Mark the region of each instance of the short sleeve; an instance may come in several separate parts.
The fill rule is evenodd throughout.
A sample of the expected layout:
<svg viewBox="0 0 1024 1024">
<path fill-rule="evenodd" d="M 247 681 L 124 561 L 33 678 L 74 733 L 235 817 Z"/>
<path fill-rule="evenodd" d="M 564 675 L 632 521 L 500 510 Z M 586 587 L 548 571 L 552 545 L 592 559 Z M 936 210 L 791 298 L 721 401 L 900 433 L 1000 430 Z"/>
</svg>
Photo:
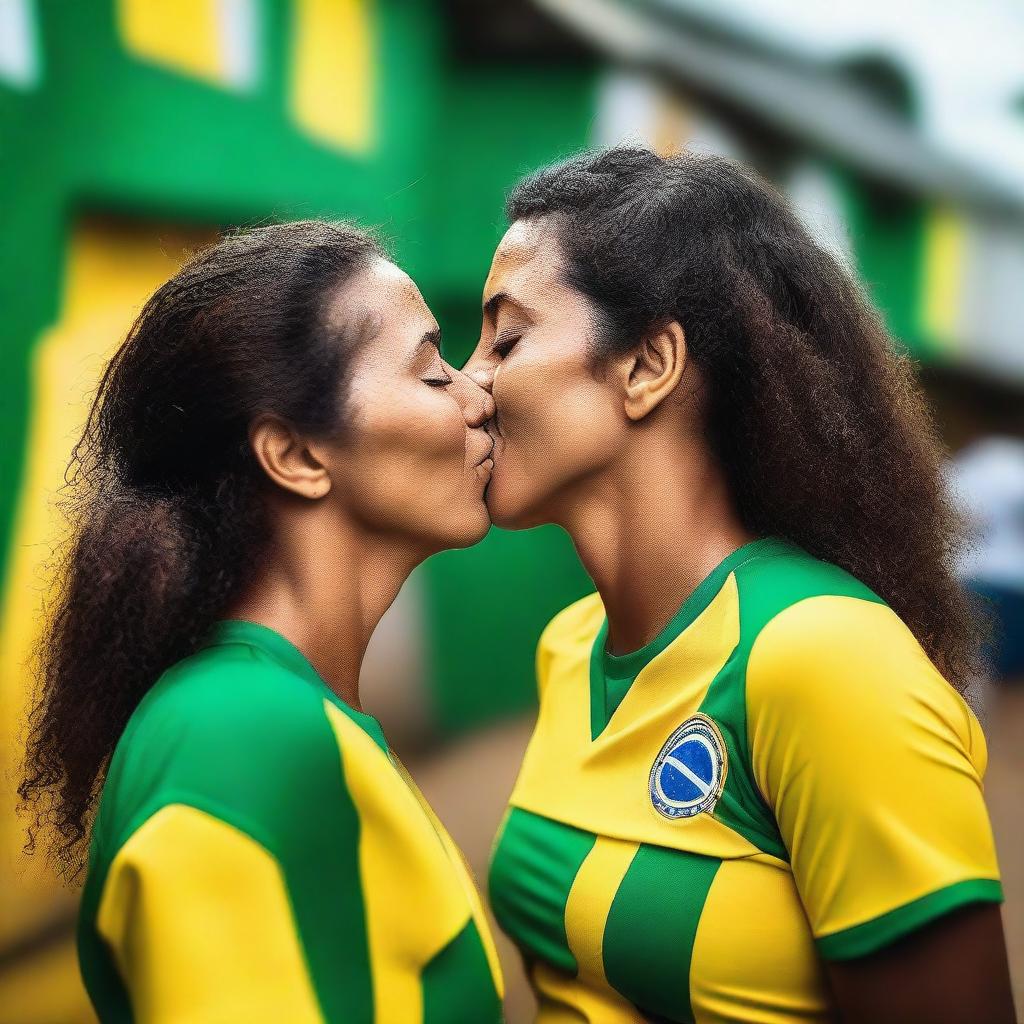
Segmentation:
<svg viewBox="0 0 1024 1024">
<path fill-rule="evenodd" d="M 886 605 L 853 597 L 817 596 L 791 605 L 762 628 L 751 649 L 747 674 L 748 730 L 755 778 L 776 819 L 791 860 L 792 872 L 821 955 L 828 959 L 847 959 L 868 954 L 961 905 L 1002 900 L 993 838 L 981 787 L 987 756 L 983 734 L 971 710 L 937 670 L 904 623 Z"/>
</svg>

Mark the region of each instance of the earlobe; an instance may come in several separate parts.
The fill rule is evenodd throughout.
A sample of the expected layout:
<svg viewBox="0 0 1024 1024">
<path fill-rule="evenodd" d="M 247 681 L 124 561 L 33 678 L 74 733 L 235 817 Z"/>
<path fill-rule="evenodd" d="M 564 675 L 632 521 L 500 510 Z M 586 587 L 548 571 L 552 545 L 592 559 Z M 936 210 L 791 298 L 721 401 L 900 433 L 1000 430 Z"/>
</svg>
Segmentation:
<svg viewBox="0 0 1024 1024">
<path fill-rule="evenodd" d="M 630 361 L 624 405 L 625 412 L 630 419 L 637 421 L 642 419 L 658 407 L 665 398 L 673 392 L 681 379 L 687 358 L 685 335 L 679 322 L 671 321 L 644 337 L 630 355 Z"/>
<path fill-rule="evenodd" d="M 322 497 L 328 493 L 331 487 L 331 479 L 326 468 L 315 455 L 306 442 L 287 424 L 275 417 L 266 416 L 256 421 L 249 430 L 249 441 L 256 459 L 263 471 L 274 484 L 296 495 L 312 499 Z"/>
</svg>

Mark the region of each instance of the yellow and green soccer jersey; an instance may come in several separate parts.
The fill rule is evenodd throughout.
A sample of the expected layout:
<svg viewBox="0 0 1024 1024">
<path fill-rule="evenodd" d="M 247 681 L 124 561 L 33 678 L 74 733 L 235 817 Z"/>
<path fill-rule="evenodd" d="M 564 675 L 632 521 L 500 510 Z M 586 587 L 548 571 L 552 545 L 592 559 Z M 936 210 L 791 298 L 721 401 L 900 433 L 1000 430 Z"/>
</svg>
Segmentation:
<svg viewBox="0 0 1024 1024">
<path fill-rule="evenodd" d="M 644 1021 L 765 1024 L 832 1019 L 822 961 L 867 955 L 961 904 L 1002 899 L 991 831 L 981 791 L 987 749 L 977 721 L 891 608 L 850 575 L 781 540 L 766 537 L 736 550 L 696 589 L 661 635 L 638 652 L 616 658 L 605 651 L 607 623 L 598 595 L 588 596 L 557 615 L 541 638 L 538 653 L 540 713 L 492 860 L 490 890 L 495 915 L 522 952 L 540 1004 L 539 1021 L 620 1024 Z"/>
<path fill-rule="evenodd" d="M 501 1020 L 499 967 L 477 893 L 460 855 L 388 749 L 377 722 L 338 700 L 299 651 L 280 634 L 251 622 L 218 623 L 205 647 L 164 674 L 134 713 L 112 759 L 95 825 L 79 924 L 79 957 L 87 988 L 102 1022 L 201 1023 L 225 1021 L 354 1024 L 477 1024 Z"/>
</svg>

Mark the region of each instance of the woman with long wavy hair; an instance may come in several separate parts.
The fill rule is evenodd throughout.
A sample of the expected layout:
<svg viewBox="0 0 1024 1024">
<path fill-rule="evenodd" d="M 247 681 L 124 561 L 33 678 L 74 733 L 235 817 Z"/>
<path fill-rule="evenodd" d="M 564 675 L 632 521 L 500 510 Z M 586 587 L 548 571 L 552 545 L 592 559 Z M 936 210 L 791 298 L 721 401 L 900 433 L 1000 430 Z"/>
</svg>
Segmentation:
<svg viewBox="0 0 1024 1024">
<path fill-rule="evenodd" d="M 305 221 L 235 232 L 198 255 L 151 297 L 106 371 L 73 462 L 69 503 L 74 531 L 59 573 L 60 599 L 42 644 L 42 681 L 21 796 L 54 834 L 56 860 L 69 877 L 79 874 L 85 842 L 91 840 L 80 916 L 79 956 L 86 987 L 103 1022 L 457 1021 L 472 1024 L 500 1020 L 500 973 L 476 890 L 455 848 L 388 747 L 378 722 L 360 709 L 359 669 L 370 635 L 413 567 L 435 551 L 476 543 L 489 527 L 483 496 L 490 470 L 489 396 L 441 359 L 438 326 L 415 286 L 368 235 L 348 224 Z"/>
<path fill-rule="evenodd" d="M 847 270 L 811 239 L 783 198 L 754 174 L 725 159 L 617 147 L 545 169 L 516 186 L 506 206 L 510 223 L 485 281 L 483 335 L 465 370 L 495 398 L 495 467 L 487 498 L 493 521 L 513 529 L 554 522 L 568 532 L 598 591 L 556 615 L 539 642 L 540 712 L 493 858 L 490 885 L 496 917 L 523 952 L 543 1021 L 847 1021 L 1011 1024 L 1013 1013 L 1001 921 L 999 873 L 981 785 L 986 759 L 984 736 L 961 693 L 973 675 L 979 636 L 971 609 L 950 569 L 959 527 L 941 486 L 941 450 L 911 373 Z"/>
</svg>

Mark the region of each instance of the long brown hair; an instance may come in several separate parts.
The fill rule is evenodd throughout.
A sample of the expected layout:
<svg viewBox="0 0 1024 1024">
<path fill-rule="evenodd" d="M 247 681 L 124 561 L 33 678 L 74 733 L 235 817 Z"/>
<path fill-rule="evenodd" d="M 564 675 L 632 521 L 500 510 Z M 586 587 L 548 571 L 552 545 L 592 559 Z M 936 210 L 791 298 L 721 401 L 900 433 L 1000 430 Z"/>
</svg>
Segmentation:
<svg viewBox="0 0 1024 1024">
<path fill-rule="evenodd" d="M 267 534 L 258 467 L 248 443 L 248 426 L 259 414 L 273 414 L 314 436 L 335 436 L 342 428 L 348 348 L 326 306 L 339 287 L 378 251 L 375 241 L 349 224 L 306 221 L 260 227 L 231 234 L 193 259 L 150 298 L 103 374 L 83 435 L 74 449 L 62 502 L 70 524 L 69 541 L 54 568 L 59 595 L 38 650 L 40 691 L 30 716 L 31 732 L 19 794 L 24 808 L 36 812 L 26 848 L 31 852 L 40 824 L 54 829 L 53 856 L 58 871 L 69 879 L 79 874 L 91 817 L 109 759 L 133 710 L 164 669 L 194 651 L 206 632 L 249 579 Z"/>
<path fill-rule="evenodd" d="M 839 565 L 868 585 L 897 612 L 951 683 L 964 693 L 978 671 L 984 623 L 953 573 L 953 558 L 963 540 L 961 520 L 946 491 L 942 469 L 944 452 L 909 360 L 898 353 L 882 321 L 846 268 L 810 237 L 782 195 L 748 168 L 724 158 L 686 154 L 666 159 L 642 148 L 620 147 L 578 156 L 529 176 L 514 189 L 507 202 L 508 220 L 549 217 L 560 244 L 567 281 L 592 300 L 600 336 L 596 358 L 630 349 L 646 329 L 677 319 L 708 384 L 708 432 L 746 527 L 755 534 L 785 536 L 815 556 Z"/>
</svg>

